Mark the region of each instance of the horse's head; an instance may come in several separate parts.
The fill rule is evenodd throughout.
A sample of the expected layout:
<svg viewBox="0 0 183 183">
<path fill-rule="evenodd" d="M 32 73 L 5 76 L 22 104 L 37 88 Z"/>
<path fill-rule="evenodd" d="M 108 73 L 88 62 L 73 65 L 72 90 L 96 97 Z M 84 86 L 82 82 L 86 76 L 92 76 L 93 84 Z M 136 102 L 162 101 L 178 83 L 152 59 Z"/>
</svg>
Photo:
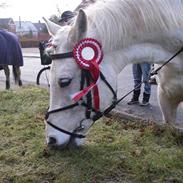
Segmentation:
<svg viewBox="0 0 183 183">
<path fill-rule="evenodd" d="M 82 69 L 75 60 L 73 54 L 73 49 L 78 42 L 92 34 L 87 29 L 87 17 L 84 11 L 80 10 L 75 22 L 72 26 L 67 26 L 61 27 L 47 20 L 46 23 L 49 31 L 52 36 L 52 41 L 47 51 L 55 54 L 52 54 L 52 59 L 50 89 L 50 105 L 46 117 L 46 140 L 49 145 L 54 146 L 58 146 L 62 148 L 70 144 L 77 146 L 82 145 L 84 137 L 88 131 L 94 120 L 98 118 L 101 114 L 99 111 L 104 109 L 111 104 L 115 94 L 105 81 L 101 81 L 101 79 L 97 79 L 97 81 L 99 92 L 98 96 L 96 87 L 94 87 L 86 93 L 87 87 L 92 87 L 92 84 L 96 84 L 95 77 L 86 69 Z M 107 81 L 113 86 L 111 88 L 117 87 L 116 86 L 114 70 L 102 61 L 100 68 L 102 67 L 102 71 L 105 76 Z M 85 58 L 90 58 L 94 53 L 86 49 L 84 52 Z M 73 101 L 71 96 L 74 95 L 80 98 Z M 77 96 L 79 91 L 83 91 L 81 93 L 82 97 Z M 98 110 L 97 104 L 99 108 L 99 102 L 101 107 Z M 99 97 L 100 101 L 96 98 Z"/>
</svg>

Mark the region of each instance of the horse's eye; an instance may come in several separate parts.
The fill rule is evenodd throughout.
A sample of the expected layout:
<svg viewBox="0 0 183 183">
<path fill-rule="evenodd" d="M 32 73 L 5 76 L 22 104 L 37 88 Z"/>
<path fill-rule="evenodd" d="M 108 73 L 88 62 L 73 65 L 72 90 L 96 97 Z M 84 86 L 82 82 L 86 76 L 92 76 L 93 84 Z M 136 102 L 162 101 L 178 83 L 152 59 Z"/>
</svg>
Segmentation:
<svg viewBox="0 0 183 183">
<path fill-rule="evenodd" d="M 72 79 L 73 78 L 60 78 L 58 81 L 58 83 L 61 88 L 66 87 L 71 83 Z"/>
</svg>

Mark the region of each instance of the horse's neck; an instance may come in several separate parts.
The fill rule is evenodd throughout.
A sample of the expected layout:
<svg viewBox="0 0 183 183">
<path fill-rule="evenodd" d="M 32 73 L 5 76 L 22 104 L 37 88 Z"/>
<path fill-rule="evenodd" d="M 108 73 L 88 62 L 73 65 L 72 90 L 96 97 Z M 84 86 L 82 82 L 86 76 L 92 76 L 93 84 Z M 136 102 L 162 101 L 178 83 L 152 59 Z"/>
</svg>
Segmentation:
<svg viewBox="0 0 183 183">
<path fill-rule="evenodd" d="M 144 63 L 144 62 L 152 64 L 152 63 L 161 64 L 165 63 L 169 58 L 173 56 L 175 53 L 169 52 L 162 48 L 161 46 L 153 44 L 137 44 L 124 49 L 113 52 L 110 54 L 106 55 L 105 59 L 104 57 L 106 63 L 112 66 L 116 73 L 118 74 L 122 71 L 125 66 L 129 64 L 140 63 Z M 181 63 L 181 59 L 178 57 L 175 58 L 174 62 L 175 66 L 176 64 Z"/>
<path fill-rule="evenodd" d="M 89 15 L 89 19 L 92 19 L 96 26 L 97 37 L 102 43 L 103 47 L 106 52 L 118 50 L 134 44 L 142 43 L 143 42 L 162 43 L 166 40 L 168 32 L 174 31 L 179 28 L 183 25 L 183 21 L 181 13 L 183 10 L 183 4 L 178 0 L 160 0 L 162 1 L 156 0 L 152 1 L 142 0 L 112 0 L 114 1 L 109 1 L 103 4 L 103 8 L 99 7 L 97 2 L 92 12 L 90 8 L 88 11 Z"/>
<path fill-rule="evenodd" d="M 108 1 L 104 4 L 102 8 L 97 5 L 98 3 L 95 4 L 96 8 L 93 8 L 93 12 L 88 8 L 89 17 L 89 21 L 93 20 L 93 24 L 89 23 L 88 30 L 89 37 L 93 37 L 102 42 L 105 58 L 105 62 L 114 67 L 118 74 L 127 64 L 134 63 L 140 63 L 144 62 L 155 63 L 162 63 L 173 55 L 183 42 L 182 29 L 183 21 L 181 13 L 183 10 L 183 3 L 179 0 L 155 0 L 151 1 L 147 0 L 114 0 L 112 1 Z M 173 34 L 178 30 L 180 30 L 181 34 Z M 177 46 L 177 41 L 180 43 Z"/>
</svg>

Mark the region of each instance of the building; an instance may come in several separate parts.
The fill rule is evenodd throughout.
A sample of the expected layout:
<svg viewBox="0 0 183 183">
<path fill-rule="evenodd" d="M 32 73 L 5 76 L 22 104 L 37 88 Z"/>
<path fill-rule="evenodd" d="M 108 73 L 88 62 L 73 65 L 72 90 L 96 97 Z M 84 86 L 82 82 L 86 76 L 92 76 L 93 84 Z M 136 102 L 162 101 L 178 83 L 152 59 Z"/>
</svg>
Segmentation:
<svg viewBox="0 0 183 183">
<path fill-rule="evenodd" d="M 37 38 L 38 36 L 38 31 L 37 29 L 31 21 L 15 21 L 16 29 L 16 34 L 20 37 L 33 38 Z"/>
<path fill-rule="evenodd" d="M 33 23 L 33 25 L 37 28 L 38 32 L 41 32 L 48 33 L 48 31 L 45 23 L 37 22 L 39 23 Z"/>
<path fill-rule="evenodd" d="M 15 23 L 12 18 L 0 18 L 0 29 L 3 29 L 8 31 L 13 32 L 15 33 L 16 31 L 16 27 Z"/>
<path fill-rule="evenodd" d="M 49 40 L 50 36 L 49 34 L 45 23 L 41 23 L 40 21 L 37 23 L 33 23 L 36 28 L 37 28 L 38 32 L 38 39 L 41 41 L 45 40 Z"/>
</svg>

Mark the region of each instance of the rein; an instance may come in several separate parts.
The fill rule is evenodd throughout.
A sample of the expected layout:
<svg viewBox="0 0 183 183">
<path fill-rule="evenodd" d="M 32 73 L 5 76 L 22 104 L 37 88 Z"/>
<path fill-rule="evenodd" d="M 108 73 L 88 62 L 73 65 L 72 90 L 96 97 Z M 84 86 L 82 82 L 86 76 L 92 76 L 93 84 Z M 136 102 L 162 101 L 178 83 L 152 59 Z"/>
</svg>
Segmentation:
<svg viewBox="0 0 183 183">
<path fill-rule="evenodd" d="M 159 70 L 160 70 L 166 65 L 174 58 L 178 55 L 183 51 L 183 47 L 181 48 L 179 49 L 181 50 L 179 50 L 169 59 L 163 64 L 155 70 L 150 73 L 150 76 L 157 75 Z"/>
<path fill-rule="evenodd" d="M 86 101 L 84 101 L 83 97 L 77 102 L 73 104 L 62 107 L 51 111 L 47 111 L 45 115 L 45 119 L 48 125 L 52 126 L 52 127 L 61 132 L 76 138 L 85 138 L 85 135 L 77 133 L 79 131 L 83 129 L 84 128 L 82 124 L 84 120 L 84 119 L 80 121 L 80 126 L 78 127 L 72 132 L 67 131 L 53 124 L 49 121 L 46 119 L 48 119 L 50 114 L 51 114 L 70 109 L 80 106 L 86 107 L 85 108 L 85 119 L 89 119 L 93 120 L 93 125 L 97 120 L 106 115 L 114 109 L 118 103 L 119 103 L 126 97 L 142 84 L 145 82 L 141 82 L 139 85 L 119 99 L 117 101 L 117 95 L 113 88 L 112 87 L 108 82 L 100 70 L 100 77 L 101 79 L 106 85 L 112 93 L 113 95 L 113 99 L 112 104 L 103 111 L 101 112 L 100 110 L 96 111 L 96 109 L 92 107 L 92 95 L 90 90 L 86 95 Z M 91 74 L 88 70 L 84 69 L 81 69 L 81 75 L 80 90 L 83 90 L 84 86 L 89 86 L 93 79 L 92 78 Z M 48 56 L 50 56 L 52 60 L 60 59 L 73 58 L 74 56 L 73 52 L 66 52 L 68 53 L 56 54 L 52 54 Z M 161 66 L 155 70 L 150 73 L 150 76 L 157 74 L 159 70 L 167 64 L 175 57 L 183 51 L 183 47 L 177 52 Z M 91 118 L 91 113 L 95 113 L 94 114 Z"/>
</svg>

